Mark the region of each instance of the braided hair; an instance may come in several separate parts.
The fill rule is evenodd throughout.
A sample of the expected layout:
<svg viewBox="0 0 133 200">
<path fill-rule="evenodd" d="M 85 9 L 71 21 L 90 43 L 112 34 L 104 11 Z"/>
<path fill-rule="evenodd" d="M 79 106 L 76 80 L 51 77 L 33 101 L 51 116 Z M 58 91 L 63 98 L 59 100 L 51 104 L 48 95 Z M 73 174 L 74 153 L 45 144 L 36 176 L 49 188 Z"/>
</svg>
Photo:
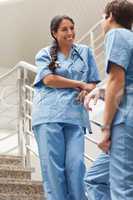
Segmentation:
<svg viewBox="0 0 133 200">
<path fill-rule="evenodd" d="M 49 67 L 50 70 L 54 73 L 56 68 L 58 65 L 57 61 L 56 63 L 57 59 L 57 53 L 59 48 L 58 46 L 58 42 L 56 38 L 54 37 L 54 33 L 56 33 L 57 32 L 61 22 L 65 19 L 66 19 L 72 22 L 73 26 L 74 24 L 74 23 L 73 19 L 66 15 L 58 15 L 54 17 L 51 22 L 50 27 L 51 36 L 52 36 L 54 40 L 52 45 L 50 49 L 51 61 L 48 67 Z"/>
</svg>

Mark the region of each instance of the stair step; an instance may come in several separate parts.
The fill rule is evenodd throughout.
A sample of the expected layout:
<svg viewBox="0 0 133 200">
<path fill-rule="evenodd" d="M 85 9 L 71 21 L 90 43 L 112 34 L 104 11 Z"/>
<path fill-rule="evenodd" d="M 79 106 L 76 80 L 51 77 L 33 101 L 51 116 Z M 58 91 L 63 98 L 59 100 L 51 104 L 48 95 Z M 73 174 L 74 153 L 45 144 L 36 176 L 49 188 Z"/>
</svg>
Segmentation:
<svg viewBox="0 0 133 200">
<path fill-rule="evenodd" d="M 31 195 L 33 196 L 38 194 L 39 195 L 43 195 L 43 190 L 42 183 L 37 181 L 29 181 L 27 180 L 25 181 L 21 179 L 20 180 L 16 179 L 18 180 L 4 179 L 0 179 L 0 193 L 11 194 L 12 194 L 12 195 L 17 193 L 18 195 L 22 194 L 20 195 Z"/>
<path fill-rule="evenodd" d="M 0 193 L 0 200 L 46 200 L 43 195 L 25 195 L 11 194 L 6 194 Z"/>
<path fill-rule="evenodd" d="M 22 157 L 20 156 L 14 156 L 10 155 L 12 156 L 8 155 L 0 155 L 0 165 L 7 165 L 18 166 L 22 166 Z"/>
<path fill-rule="evenodd" d="M 16 166 L 2 165 L 0 167 L 0 180 L 1 178 L 16 179 L 22 179 L 26 180 L 26 179 L 30 180 L 31 178 L 31 171 L 27 169 L 20 167 Z"/>
</svg>

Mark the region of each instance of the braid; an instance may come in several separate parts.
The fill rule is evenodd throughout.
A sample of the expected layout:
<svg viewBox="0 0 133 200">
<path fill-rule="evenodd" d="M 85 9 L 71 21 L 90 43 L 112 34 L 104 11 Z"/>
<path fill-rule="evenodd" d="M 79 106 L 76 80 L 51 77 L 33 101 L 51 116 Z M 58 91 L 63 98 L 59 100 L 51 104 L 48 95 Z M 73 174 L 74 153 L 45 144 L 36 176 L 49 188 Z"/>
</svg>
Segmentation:
<svg viewBox="0 0 133 200">
<path fill-rule="evenodd" d="M 58 48 L 58 44 L 56 40 L 54 40 L 53 45 L 51 47 L 50 52 L 51 58 L 51 62 L 48 67 L 49 67 L 50 70 L 54 73 L 55 70 L 57 66 L 56 60 L 57 62 L 57 56 Z"/>
</svg>

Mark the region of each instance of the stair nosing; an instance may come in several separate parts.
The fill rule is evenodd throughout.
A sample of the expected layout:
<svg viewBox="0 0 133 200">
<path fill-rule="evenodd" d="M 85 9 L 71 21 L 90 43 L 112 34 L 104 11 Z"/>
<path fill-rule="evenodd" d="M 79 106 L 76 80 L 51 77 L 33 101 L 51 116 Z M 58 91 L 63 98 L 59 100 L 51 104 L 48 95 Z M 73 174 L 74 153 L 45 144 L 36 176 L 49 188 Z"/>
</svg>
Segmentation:
<svg viewBox="0 0 133 200">
<path fill-rule="evenodd" d="M 8 184 L 6 183 L 11 184 L 18 184 L 25 185 L 25 183 L 31 185 L 42 185 L 42 183 L 43 182 L 34 180 L 28 179 L 23 179 L 25 180 L 21 179 L 15 179 L 17 178 L 13 179 L 8 178 L 4 179 L 6 178 L 2 179 L 4 178 L 0 178 L 0 184 Z"/>
<path fill-rule="evenodd" d="M 18 194 L 17 193 L 11 194 L 13 193 L 4 194 L 6 193 L 0 193 L 0 195 L 6 196 L 10 196 L 10 195 L 14 196 L 18 196 Z M 30 194 L 31 195 L 27 194 L 29 195 L 25 194 L 21 194 L 21 197 L 30 197 L 34 196 Z M 43 194 L 35 194 L 33 195 L 38 197 L 45 196 Z"/>
<path fill-rule="evenodd" d="M 20 166 L 6 165 L 0 165 L 0 170 L 9 171 L 15 171 L 13 172 L 18 171 L 22 172 L 21 171 L 27 172 L 31 172 L 33 170 L 29 168 L 25 168 Z"/>
<path fill-rule="evenodd" d="M 4 154 L 0 155 L 0 158 L 4 159 L 2 158 L 7 159 L 14 159 L 12 160 L 16 159 L 18 160 L 23 158 L 21 157 L 23 156 L 19 156 L 9 155 L 2 155 Z"/>
</svg>

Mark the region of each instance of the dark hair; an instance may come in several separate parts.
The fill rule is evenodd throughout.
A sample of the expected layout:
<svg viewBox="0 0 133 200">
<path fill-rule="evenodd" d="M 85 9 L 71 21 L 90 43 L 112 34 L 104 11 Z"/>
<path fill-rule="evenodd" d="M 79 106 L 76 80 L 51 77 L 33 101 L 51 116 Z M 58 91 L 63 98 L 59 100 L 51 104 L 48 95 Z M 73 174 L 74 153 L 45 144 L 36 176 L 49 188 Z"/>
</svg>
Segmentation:
<svg viewBox="0 0 133 200">
<path fill-rule="evenodd" d="M 54 40 L 52 45 L 50 49 L 51 61 L 51 62 L 48 67 L 50 67 L 48 68 L 54 72 L 56 67 L 57 67 L 58 64 L 56 62 L 57 58 L 58 46 L 58 42 L 54 36 L 53 32 L 57 32 L 61 22 L 65 19 L 66 19 L 72 22 L 73 26 L 74 24 L 74 23 L 73 19 L 66 15 L 60 15 L 56 16 L 51 20 L 50 29 L 51 34 Z"/>
<path fill-rule="evenodd" d="M 115 21 L 119 24 L 125 28 L 130 29 L 132 29 L 133 19 L 133 3 L 127 0 L 114 0 L 108 3 L 107 4 L 105 8 L 106 19 L 107 18 L 111 15 L 109 14 L 112 13 L 112 17 L 113 15 Z"/>
</svg>

